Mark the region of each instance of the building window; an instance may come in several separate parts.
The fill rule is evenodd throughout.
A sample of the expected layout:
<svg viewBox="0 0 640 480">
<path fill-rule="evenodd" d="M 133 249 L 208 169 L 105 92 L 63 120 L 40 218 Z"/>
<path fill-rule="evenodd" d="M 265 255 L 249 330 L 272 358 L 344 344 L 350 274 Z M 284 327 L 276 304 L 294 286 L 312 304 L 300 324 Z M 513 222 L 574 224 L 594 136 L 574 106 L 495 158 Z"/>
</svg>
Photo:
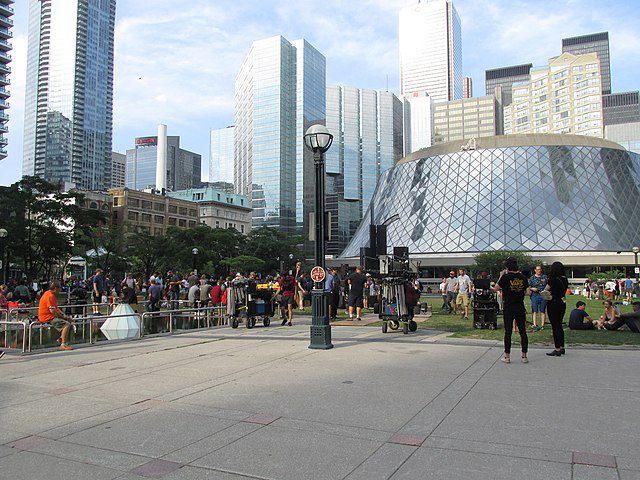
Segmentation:
<svg viewBox="0 0 640 480">
<path fill-rule="evenodd" d="M 147 200 L 142 200 L 142 208 L 146 210 L 151 210 L 152 208 L 152 202 Z"/>
<path fill-rule="evenodd" d="M 177 211 L 177 206 L 173 205 L 169 205 L 169 213 L 171 213 L 176 214 L 178 210 Z"/>
<path fill-rule="evenodd" d="M 142 222 L 147 223 L 151 223 L 151 214 L 147 214 L 143 213 L 142 216 Z"/>
<path fill-rule="evenodd" d="M 185 207 L 179 207 L 178 210 L 178 214 L 186 216 L 187 214 L 187 208 Z"/>
<path fill-rule="evenodd" d="M 138 213 L 136 212 L 130 212 L 132 211 L 128 212 L 128 220 L 133 221 L 138 221 Z"/>
<path fill-rule="evenodd" d="M 154 210 L 160 212 L 164 212 L 165 210 L 165 205 L 160 203 L 155 203 L 154 206 Z"/>
<path fill-rule="evenodd" d="M 154 218 L 154 222 L 157 224 L 163 224 L 164 222 L 164 216 L 159 215 L 155 215 Z"/>
<path fill-rule="evenodd" d="M 127 203 L 128 206 L 131 207 L 139 207 L 139 200 L 137 199 L 132 198 L 128 198 Z"/>
<path fill-rule="evenodd" d="M 197 211 L 194 209 L 189 209 L 189 211 L 188 216 L 192 217 L 196 217 L 197 215 Z"/>
<path fill-rule="evenodd" d="M 220 222 L 218 221 L 215 222 L 215 227 L 218 228 L 220 228 Z"/>
<path fill-rule="evenodd" d="M 115 207 L 119 206 L 119 204 L 120 198 L 118 197 L 114 197 L 113 200 L 113 206 Z"/>
<path fill-rule="evenodd" d="M 241 233 L 243 233 L 244 235 L 245 231 L 245 227 L 242 223 L 241 228 Z"/>
<path fill-rule="evenodd" d="M 169 225 L 171 226 L 175 226 L 176 224 L 176 218 L 174 217 L 169 217 L 168 222 Z"/>
<path fill-rule="evenodd" d="M 194 228 L 196 225 L 196 221 L 190 220 L 189 220 L 188 224 L 189 228 Z"/>
<path fill-rule="evenodd" d="M 184 219 L 179 219 L 178 222 L 178 226 L 181 227 L 186 227 L 186 220 Z"/>
</svg>

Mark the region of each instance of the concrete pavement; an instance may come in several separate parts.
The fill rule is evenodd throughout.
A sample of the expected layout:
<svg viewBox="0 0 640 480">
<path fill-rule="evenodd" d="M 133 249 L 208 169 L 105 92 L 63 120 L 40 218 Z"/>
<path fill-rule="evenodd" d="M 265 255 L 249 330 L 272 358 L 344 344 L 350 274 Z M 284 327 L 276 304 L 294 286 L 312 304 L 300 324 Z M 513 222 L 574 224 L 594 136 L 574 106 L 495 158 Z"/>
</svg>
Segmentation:
<svg viewBox="0 0 640 480">
<path fill-rule="evenodd" d="M 499 345 L 448 342 L 435 332 L 422 331 L 408 336 L 397 333 L 382 335 L 378 328 L 334 327 L 334 350 L 326 351 L 308 350 L 308 326 L 216 330 L 21 357 L 7 356 L 0 363 L 0 479 L 130 479 L 159 478 L 170 480 L 223 479 L 446 479 L 640 479 L 640 423 L 637 406 L 640 399 L 640 350 L 568 350 L 566 357 L 548 358 L 543 349 L 532 349 L 528 366 L 519 362 L 517 350 L 512 365 L 501 364 Z"/>
</svg>

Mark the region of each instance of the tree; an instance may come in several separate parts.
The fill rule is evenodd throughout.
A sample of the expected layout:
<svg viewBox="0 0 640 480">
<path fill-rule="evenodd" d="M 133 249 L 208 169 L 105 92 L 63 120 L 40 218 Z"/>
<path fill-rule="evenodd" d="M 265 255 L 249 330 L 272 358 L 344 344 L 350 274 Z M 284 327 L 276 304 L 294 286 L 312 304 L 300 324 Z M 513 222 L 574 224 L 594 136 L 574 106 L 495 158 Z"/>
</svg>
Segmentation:
<svg viewBox="0 0 640 480">
<path fill-rule="evenodd" d="M 272 272 L 279 271 L 280 267 L 280 260 L 284 261 L 288 261 L 290 255 L 297 259 L 304 259 L 304 252 L 297 246 L 303 243 L 303 237 L 299 235 L 293 235 L 271 227 L 263 226 L 251 230 L 246 239 L 245 253 L 265 261 L 264 272 Z"/>
<path fill-rule="evenodd" d="M 127 246 L 127 255 L 134 271 L 143 273 L 146 280 L 161 267 L 166 251 L 167 240 L 165 236 L 153 236 L 147 233 L 134 233 L 128 237 Z"/>
<path fill-rule="evenodd" d="M 527 272 L 532 272 L 537 262 L 526 252 L 504 250 L 502 251 L 493 251 L 481 253 L 474 256 L 474 263 L 471 268 L 472 275 L 479 276 L 481 272 L 485 272 L 493 278 L 497 279 L 501 271 L 504 270 L 504 262 L 506 258 L 511 257 L 516 259 L 521 270 Z"/>
<path fill-rule="evenodd" d="M 98 219 L 94 213 L 88 212 L 81 207 L 83 195 L 76 192 L 61 192 L 59 187 L 38 177 L 28 176 L 8 187 L 0 187 L 0 224 L 8 230 L 7 255 L 8 260 L 21 266 L 28 278 L 52 275 L 54 269 L 65 263 L 73 248 L 74 229 L 78 226 L 86 225 Z"/>
<path fill-rule="evenodd" d="M 255 257 L 247 255 L 239 255 L 241 256 L 225 259 L 220 262 L 222 266 L 227 266 L 231 272 L 239 272 L 248 273 L 252 271 L 261 272 L 265 265 L 265 261 Z"/>
<path fill-rule="evenodd" d="M 111 222 L 106 222 L 102 218 L 94 225 L 85 225 L 76 231 L 78 247 L 81 251 L 76 251 L 79 255 L 88 257 L 87 259 L 93 269 L 99 268 L 108 273 L 113 273 L 113 271 L 121 271 L 127 268 L 128 264 L 124 257 L 126 244 L 126 240 L 124 228 Z"/>
</svg>

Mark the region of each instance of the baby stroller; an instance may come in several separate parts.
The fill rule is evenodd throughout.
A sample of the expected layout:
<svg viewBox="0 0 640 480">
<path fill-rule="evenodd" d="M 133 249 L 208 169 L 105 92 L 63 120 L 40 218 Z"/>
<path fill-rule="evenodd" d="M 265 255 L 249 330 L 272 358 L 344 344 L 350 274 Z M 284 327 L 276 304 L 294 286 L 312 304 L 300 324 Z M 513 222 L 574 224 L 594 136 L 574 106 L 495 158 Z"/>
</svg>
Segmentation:
<svg viewBox="0 0 640 480">
<path fill-rule="evenodd" d="M 498 305 L 495 293 L 492 291 L 489 279 L 475 279 L 474 284 L 475 289 L 473 296 L 473 327 L 476 329 L 484 329 L 497 330 L 497 319 Z"/>
</svg>

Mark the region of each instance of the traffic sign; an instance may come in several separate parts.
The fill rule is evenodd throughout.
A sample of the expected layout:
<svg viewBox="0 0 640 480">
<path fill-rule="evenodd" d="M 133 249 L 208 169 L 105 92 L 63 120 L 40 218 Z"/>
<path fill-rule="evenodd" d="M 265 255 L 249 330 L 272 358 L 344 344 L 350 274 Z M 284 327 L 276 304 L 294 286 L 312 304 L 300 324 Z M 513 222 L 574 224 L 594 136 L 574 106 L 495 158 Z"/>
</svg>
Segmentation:
<svg viewBox="0 0 640 480">
<path fill-rule="evenodd" d="M 640 274 L 640 267 L 635 267 L 634 272 L 635 270 L 635 274 Z"/>
<path fill-rule="evenodd" d="M 311 277 L 314 282 L 318 283 L 323 282 L 326 276 L 325 270 L 321 267 L 319 266 L 315 266 L 311 271 Z"/>
</svg>

